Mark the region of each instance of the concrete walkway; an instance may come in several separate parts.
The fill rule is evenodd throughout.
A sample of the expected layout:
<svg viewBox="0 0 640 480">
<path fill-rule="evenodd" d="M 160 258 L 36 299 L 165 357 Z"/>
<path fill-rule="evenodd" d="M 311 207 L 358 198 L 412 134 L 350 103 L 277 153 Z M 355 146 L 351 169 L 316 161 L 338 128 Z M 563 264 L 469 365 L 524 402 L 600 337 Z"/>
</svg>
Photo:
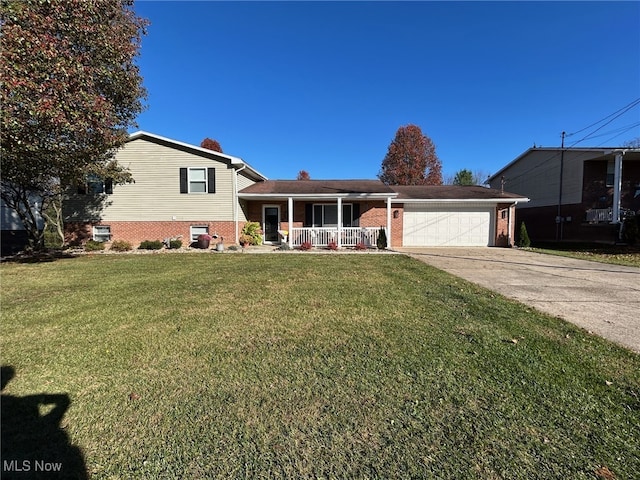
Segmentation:
<svg viewBox="0 0 640 480">
<path fill-rule="evenodd" d="M 640 268 L 612 265 L 506 248 L 459 248 L 403 248 L 397 250 L 435 267 L 519 301 L 539 310 L 564 319 L 634 351 L 640 353 Z"/>
</svg>

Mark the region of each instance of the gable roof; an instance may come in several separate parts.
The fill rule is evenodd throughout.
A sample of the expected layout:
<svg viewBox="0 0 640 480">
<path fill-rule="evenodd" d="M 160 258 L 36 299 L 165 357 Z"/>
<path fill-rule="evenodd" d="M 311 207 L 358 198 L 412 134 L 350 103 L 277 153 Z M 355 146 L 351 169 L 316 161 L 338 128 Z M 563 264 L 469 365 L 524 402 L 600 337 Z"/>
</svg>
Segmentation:
<svg viewBox="0 0 640 480">
<path fill-rule="evenodd" d="M 584 160 L 595 159 L 590 154 L 600 157 L 614 158 L 616 153 L 621 152 L 625 153 L 628 158 L 631 154 L 637 159 L 636 155 L 640 154 L 640 149 L 636 148 L 619 146 L 617 147 L 534 147 L 528 149 L 488 178 L 489 183 L 498 178 L 508 169 L 515 164 L 521 161 L 527 157 L 533 152 L 547 152 L 552 155 L 560 156 L 561 152 L 576 152 L 587 155 Z"/>
<path fill-rule="evenodd" d="M 530 200 L 524 196 L 495 189 L 487 188 L 480 186 L 440 185 L 420 185 L 416 186 L 390 186 L 398 195 L 396 201 L 401 201 L 405 203 L 431 201 L 474 201 L 491 202 L 512 201 L 527 202 Z"/>
<path fill-rule="evenodd" d="M 247 175 L 257 181 L 262 181 L 268 178 L 260 173 L 239 157 L 237 157 L 178 141 L 147 132 L 143 131 L 138 131 L 129 135 L 127 143 L 139 139 L 144 139 L 173 148 L 186 151 L 220 161 L 224 162 L 238 170 L 242 169 Z"/>
</svg>

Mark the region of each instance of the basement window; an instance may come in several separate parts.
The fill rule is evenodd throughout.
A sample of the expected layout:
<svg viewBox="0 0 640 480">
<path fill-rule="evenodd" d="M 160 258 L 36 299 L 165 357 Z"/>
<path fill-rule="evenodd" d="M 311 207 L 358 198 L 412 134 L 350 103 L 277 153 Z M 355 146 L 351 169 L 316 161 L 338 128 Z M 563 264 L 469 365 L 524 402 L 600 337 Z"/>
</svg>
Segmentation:
<svg viewBox="0 0 640 480">
<path fill-rule="evenodd" d="M 208 234 L 208 226 L 191 226 L 190 229 L 191 242 L 197 242 L 198 236 L 202 234 Z"/>
<path fill-rule="evenodd" d="M 111 239 L 111 235 L 110 226 L 100 225 L 102 226 L 93 226 L 93 233 L 92 237 L 94 241 L 101 242 L 107 242 Z"/>
</svg>

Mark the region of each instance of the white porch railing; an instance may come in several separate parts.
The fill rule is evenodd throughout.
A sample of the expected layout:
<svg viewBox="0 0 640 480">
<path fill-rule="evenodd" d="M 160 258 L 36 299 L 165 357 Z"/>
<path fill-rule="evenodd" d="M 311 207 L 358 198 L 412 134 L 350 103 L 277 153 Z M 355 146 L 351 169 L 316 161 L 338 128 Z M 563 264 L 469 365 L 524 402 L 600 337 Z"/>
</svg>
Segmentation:
<svg viewBox="0 0 640 480">
<path fill-rule="evenodd" d="M 590 209 L 586 211 L 586 221 L 590 223 L 611 222 L 613 217 L 612 208 L 607 208 L 603 209 Z"/>
<path fill-rule="evenodd" d="M 301 245 L 305 242 L 310 242 L 312 246 L 327 246 L 330 242 L 334 242 L 338 243 L 338 235 L 340 235 L 340 245 L 344 247 L 353 247 L 360 243 L 368 247 L 376 246 L 378 236 L 380 227 L 342 227 L 339 234 L 337 227 L 298 227 L 292 229 L 289 233 L 292 246 L 296 247 Z M 386 234 L 386 227 L 384 229 Z"/>
</svg>

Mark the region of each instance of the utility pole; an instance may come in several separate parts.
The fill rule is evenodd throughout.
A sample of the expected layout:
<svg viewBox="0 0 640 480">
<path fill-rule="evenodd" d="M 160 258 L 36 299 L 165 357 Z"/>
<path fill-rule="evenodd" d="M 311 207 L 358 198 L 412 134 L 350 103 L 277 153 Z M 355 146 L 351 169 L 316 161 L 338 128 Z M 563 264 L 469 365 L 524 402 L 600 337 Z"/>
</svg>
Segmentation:
<svg viewBox="0 0 640 480">
<path fill-rule="evenodd" d="M 564 220 L 562 217 L 562 210 L 561 208 L 562 204 L 563 182 L 563 176 L 564 154 L 564 141 L 566 133 L 564 130 L 561 134 L 561 152 L 560 163 L 559 186 L 559 196 L 557 209 L 556 226 L 556 241 L 561 241 L 563 236 L 562 228 L 563 229 L 562 224 Z"/>
</svg>

